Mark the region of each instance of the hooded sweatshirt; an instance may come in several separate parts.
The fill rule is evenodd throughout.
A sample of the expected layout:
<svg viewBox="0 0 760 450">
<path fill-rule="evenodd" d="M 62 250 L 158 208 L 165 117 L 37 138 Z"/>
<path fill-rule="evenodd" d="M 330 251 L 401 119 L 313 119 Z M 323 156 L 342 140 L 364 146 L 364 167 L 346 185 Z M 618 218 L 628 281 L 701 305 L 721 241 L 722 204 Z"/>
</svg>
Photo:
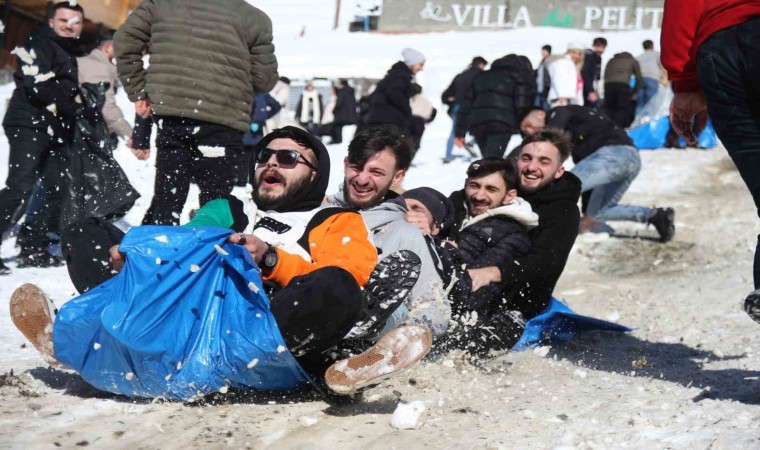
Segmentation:
<svg viewBox="0 0 760 450">
<path fill-rule="evenodd" d="M 318 171 L 312 188 L 305 190 L 291 201 L 275 210 L 264 211 L 258 209 L 253 201 L 248 199 L 244 202 L 233 197 L 214 200 L 203 206 L 187 226 L 213 226 L 230 228 L 238 232 L 252 233 L 264 241 L 276 247 L 279 259 L 277 265 L 272 269 L 263 273 L 263 279 L 281 287 L 286 286 L 294 278 L 328 266 L 343 268 L 353 275 L 359 285 L 364 286 L 376 264 L 377 252 L 369 237 L 369 233 L 360 214 L 346 209 L 329 205 L 321 206 L 329 180 L 330 162 L 329 154 L 321 141 L 305 131 L 294 127 L 285 127 L 309 142 L 318 159 Z M 259 144 L 259 148 L 263 148 L 278 137 L 276 133 L 267 135 Z"/>
</svg>

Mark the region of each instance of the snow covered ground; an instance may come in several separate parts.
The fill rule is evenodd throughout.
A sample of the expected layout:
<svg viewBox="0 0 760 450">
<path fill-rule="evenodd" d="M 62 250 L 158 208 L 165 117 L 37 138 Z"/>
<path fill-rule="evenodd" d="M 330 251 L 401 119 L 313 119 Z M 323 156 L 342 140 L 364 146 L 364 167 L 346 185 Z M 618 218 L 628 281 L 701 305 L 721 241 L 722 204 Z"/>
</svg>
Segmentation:
<svg viewBox="0 0 760 450">
<path fill-rule="evenodd" d="M 0 447 L 33 448 L 92 446 L 103 448 L 176 448 L 190 446 L 245 448 L 531 448 L 586 449 L 630 448 L 721 449 L 760 448 L 760 328 L 741 311 L 740 301 L 751 288 L 751 263 L 755 237 L 760 231 L 750 196 L 723 149 L 642 152 L 644 168 L 622 202 L 676 208 L 677 238 L 666 245 L 652 241 L 656 231 L 632 224 L 614 224 L 622 237 L 580 236 L 555 294 L 580 312 L 635 327 L 629 335 L 592 334 L 571 344 L 502 356 L 476 366 L 453 354 L 426 362 L 366 393 L 362 402 L 332 406 L 319 399 L 290 396 L 223 396 L 206 405 L 142 402 L 96 393 L 73 373 L 48 368 L 9 320 L 7 301 L 15 288 L 28 281 L 38 284 L 59 304 L 76 295 L 64 269 L 15 269 L 12 276 L 0 278 L 0 374 L 12 372 L 19 377 L 0 377 Z M 571 41 L 589 42 L 600 33 L 546 28 L 493 32 L 398 35 L 356 34 L 331 30 L 334 2 L 325 0 L 270 0 L 251 2 L 272 15 L 280 74 L 294 78 L 358 76 L 381 77 L 407 45 L 421 50 L 429 60 L 419 80 L 430 99 L 439 104 L 440 93 L 477 53 L 490 60 L 511 52 L 524 53 L 537 63 L 540 46 L 549 42 L 559 52 Z M 467 161 L 441 164 L 451 122 L 442 110 L 423 138 L 422 148 L 404 184 L 406 188 L 428 185 L 447 193 L 462 186 Z M 123 146 L 115 155 L 142 196 L 126 220 L 138 224 L 150 200 L 154 171 L 152 162 L 140 162 Z M 424 424 L 417 430 L 394 430 L 389 423 L 398 403 L 419 400 L 425 405 Z M 660 40 L 654 31 L 603 34 L 610 42 L 604 61 L 622 49 L 638 55 L 642 39 Z M 340 182 L 346 145 L 328 146 L 333 162 L 330 191 L 334 191 Z M 0 135 L 0 181 L 7 173 L 8 141 Z M 14 268 L 13 240 L 4 241 L 0 255 Z M 0 86 L 0 115 L 4 113 L 11 86 Z M 123 94 L 118 99 L 129 118 L 133 111 Z"/>
</svg>

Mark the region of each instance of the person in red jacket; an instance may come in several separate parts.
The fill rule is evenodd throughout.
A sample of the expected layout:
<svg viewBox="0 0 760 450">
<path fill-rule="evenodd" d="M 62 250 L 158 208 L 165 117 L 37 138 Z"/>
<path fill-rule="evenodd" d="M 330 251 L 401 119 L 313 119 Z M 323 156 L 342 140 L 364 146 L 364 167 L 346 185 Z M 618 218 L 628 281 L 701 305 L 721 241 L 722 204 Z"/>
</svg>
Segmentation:
<svg viewBox="0 0 760 450">
<path fill-rule="evenodd" d="M 661 60 L 674 86 L 675 94 L 671 107 L 671 123 L 676 132 L 691 144 L 696 142 L 698 133 L 704 127 L 709 113 L 717 134 L 734 162 L 751 193 L 760 212 L 760 0 L 665 0 L 661 42 Z M 754 290 L 745 300 L 745 311 L 760 324 L 760 235 L 754 261 Z"/>
</svg>

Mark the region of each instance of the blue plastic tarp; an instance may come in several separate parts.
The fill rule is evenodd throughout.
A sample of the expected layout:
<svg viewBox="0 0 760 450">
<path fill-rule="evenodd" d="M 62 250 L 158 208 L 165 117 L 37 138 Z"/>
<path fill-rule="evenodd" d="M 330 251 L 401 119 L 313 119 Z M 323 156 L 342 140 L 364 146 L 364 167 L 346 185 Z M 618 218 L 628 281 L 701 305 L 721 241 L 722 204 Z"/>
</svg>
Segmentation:
<svg viewBox="0 0 760 450">
<path fill-rule="evenodd" d="M 520 339 L 512 349 L 517 350 L 524 350 L 536 346 L 545 341 L 558 342 L 568 342 L 583 332 L 597 330 L 606 331 L 629 332 L 633 329 L 618 324 L 598 319 L 577 314 L 562 302 L 553 297 L 544 311 L 526 322 L 525 329 Z"/>
<path fill-rule="evenodd" d="M 226 243 L 231 230 L 206 227 L 193 228 L 153 226 L 140 226 L 132 229 L 123 239 L 119 249 L 128 256 L 123 270 L 108 281 L 63 305 L 57 316 L 54 331 L 54 353 L 59 361 L 78 371 L 86 381 L 101 390 L 134 397 L 161 397 L 186 400 L 231 387 L 253 390 L 284 390 L 297 388 L 311 381 L 287 349 L 269 308 L 269 301 L 264 292 L 259 272 L 249 254 L 243 247 Z"/>
<path fill-rule="evenodd" d="M 637 148 L 641 150 L 652 149 L 660 149 L 664 147 L 666 139 L 670 126 L 670 122 L 669 117 L 665 116 L 642 124 L 630 129 L 628 133 Z M 712 123 L 709 119 L 705 128 L 698 137 L 697 146 L 700 148 L 709 149 L 717 146 L 718 142 L 717 136 L 713 127 Z M 683 139 L 679 138 L 680 145 L 685 146 Z"/>
</svg>

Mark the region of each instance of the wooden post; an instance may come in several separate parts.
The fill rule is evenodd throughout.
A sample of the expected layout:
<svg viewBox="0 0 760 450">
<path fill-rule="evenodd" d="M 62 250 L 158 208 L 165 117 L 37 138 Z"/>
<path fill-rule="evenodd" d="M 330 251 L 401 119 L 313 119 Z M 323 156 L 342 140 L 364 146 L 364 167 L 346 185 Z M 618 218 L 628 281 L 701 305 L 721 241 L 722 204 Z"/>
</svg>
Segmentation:
<svg viewBox="0 0 760 450">
<path fill-rule="evenodd" d="M 333 29 L 337 29 L 339 26 L 339 18 L 340 14 L 341 0 L 336 0 L 336 8 L 334 20 L 334 24 Z"/>
</svg>

